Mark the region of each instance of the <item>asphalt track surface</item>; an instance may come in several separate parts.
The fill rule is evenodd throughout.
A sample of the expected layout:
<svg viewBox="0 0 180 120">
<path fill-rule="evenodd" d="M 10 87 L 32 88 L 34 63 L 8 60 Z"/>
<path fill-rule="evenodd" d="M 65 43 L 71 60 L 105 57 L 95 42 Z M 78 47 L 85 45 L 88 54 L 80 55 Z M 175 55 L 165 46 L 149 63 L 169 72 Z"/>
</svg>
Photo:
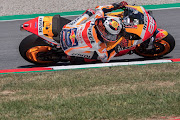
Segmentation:
<svg viewBox="0 0 180 120">
<path fill-rule="evenodd" d="M 27 32 L 23 32 L 19 30 L 19 25 L 28 20 L 19 20 L 15 21 L 1 21 L 0 24 L 0 70 L 9 69 L 23 68 L 34 67 L 38 67 L 26 61 L 20 56 L 18 47 L 22 39 L 31 34 Z M 166 30 L 174 37 L 176 41 L 176 45 L 174 50 L 169 54 L 164 57 L 163 59 L 176 58 L 180 58 L 180 8 L 176 8 L 176 9 L 155 10 L 154 9 L 153 14 L 157 22 L 158 28 L 161 28 Z M 114 60 L 110 61 L 113 62 L 118 62 L 137 61 L 143 61 L 145 60 L 141 57 L 134 54 L 132 55 L 127 55 L 119 57 Z M 65 64 L 59 63 L 58 62 L 57 66 L 61 66 Z M 67 17 L 71 19 L 75 18 L 75 16 Z"/>
</svg>

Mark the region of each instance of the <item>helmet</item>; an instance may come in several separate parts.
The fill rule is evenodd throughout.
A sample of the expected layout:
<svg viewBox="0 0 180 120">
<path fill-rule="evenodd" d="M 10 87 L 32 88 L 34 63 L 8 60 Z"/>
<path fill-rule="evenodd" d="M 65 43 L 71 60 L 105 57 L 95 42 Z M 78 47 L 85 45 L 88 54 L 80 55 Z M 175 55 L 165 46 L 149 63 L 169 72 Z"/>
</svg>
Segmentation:
<svg viewBox="0 0 180 120">
<path fill-rule="evenodd" d="M 110 42 L 115 42 L 117 38 L 117 37 L 120 32 L 122 28 L 122 26 L 121 19 L 117 17 L 106 17 L 102 18 L 96 19 L 95 24 L 96 27 L 101 36 L 105 41 Z"/>
</svg>

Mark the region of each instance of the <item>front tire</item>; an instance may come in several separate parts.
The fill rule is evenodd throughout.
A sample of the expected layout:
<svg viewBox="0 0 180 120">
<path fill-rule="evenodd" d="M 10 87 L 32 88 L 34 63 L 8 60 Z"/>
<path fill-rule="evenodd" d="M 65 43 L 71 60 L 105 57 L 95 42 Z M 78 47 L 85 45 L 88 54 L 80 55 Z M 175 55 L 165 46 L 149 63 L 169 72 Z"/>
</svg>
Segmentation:
<svg viewBox="0 0 180 120">
<path fill-rule="evenodd" d="M 142 43 L 135 48 L 134 53 L 145 58 L 159 58 L 163 56 L 168 54 L 169 53 L 174 49 L 175 45 L 175 41 L 172 35 L 170 34 L 169 33 L 166 37 L 160 40 L 156 40 L 154 44 L 154 48 L 149 50 L 147 49 L 146 48 L 144 44 L 145 43 Z"/>
<path fill-rule="evenodd" d="M 19 46 L 19 50 L 20 54 L 25 60 L 34 64 L 40 65 L 44 65 L 57 63 L 57 61 L 48 61 L 40 60 L 38 57 L 38 53 L 47 52 L 52 49 L 52 47 L 43 41 L 43 39 L 34 34 L 28 36 L 22 40 Z"/>
</svg>

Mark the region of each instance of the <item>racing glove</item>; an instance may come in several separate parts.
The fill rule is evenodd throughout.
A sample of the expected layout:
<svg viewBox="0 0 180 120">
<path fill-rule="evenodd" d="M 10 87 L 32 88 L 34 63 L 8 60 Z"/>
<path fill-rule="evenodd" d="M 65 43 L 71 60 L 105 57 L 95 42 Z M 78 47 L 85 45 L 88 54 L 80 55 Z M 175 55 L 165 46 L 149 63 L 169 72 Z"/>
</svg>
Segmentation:
<svg viewBox="0 0 180 120">
<path fill-rule="evenodd" d="M 115 46 L 115 52 L 118 53 L 122 50 L 123 50 L 121 46 L 119 44 Z"/>
</svg>

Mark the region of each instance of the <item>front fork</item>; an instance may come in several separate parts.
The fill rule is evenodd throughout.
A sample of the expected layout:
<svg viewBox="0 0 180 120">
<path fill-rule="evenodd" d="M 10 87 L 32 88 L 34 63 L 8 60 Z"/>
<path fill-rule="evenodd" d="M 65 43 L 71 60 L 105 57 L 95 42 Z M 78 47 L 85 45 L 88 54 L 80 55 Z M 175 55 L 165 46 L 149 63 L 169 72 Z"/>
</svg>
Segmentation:
<svg viewBox="0 0 180 120">
<path fill-rule="evenodd" d="M 168 35 L 168 32 L 162 29 L 158 29 L 160 28 L 156 29 L 156 30 L 153 35 L 152 37 L 145 41 L 146 43 L 146 49 L 150 49 L 148 50 L 153 49 L 156 47 L 154 46 L 156 41 L 159 40 L 163 39 L 164 38 Z"/>
<path fill-rule="evenodd" d="M 155 46 L 154 45 L 157 32 L 156 31 L 158 30 L 156 30 L 152 37 L 147 40 L 146 41 L 146 48 L 147 50 L 154 49 Z"/>
</svg>

